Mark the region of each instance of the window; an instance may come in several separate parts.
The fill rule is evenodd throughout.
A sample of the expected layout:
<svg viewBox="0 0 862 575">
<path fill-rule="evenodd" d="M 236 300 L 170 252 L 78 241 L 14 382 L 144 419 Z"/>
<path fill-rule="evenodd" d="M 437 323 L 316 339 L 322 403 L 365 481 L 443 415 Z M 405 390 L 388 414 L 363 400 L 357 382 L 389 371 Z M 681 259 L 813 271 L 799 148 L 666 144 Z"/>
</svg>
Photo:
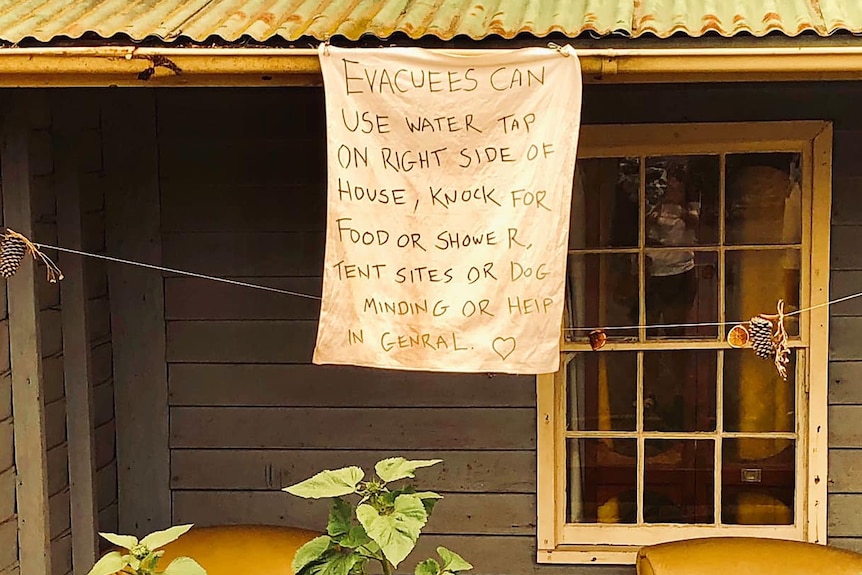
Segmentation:
<svg viewBox="0 0 862 575">
<path fill-rule="evenodd" d="M 828 300 L 831 125 L 823 122 L 783 122 L 779 123 L 600 126 L 583 127 L 574 187 L 561 370 L 538 378 L 538 561 L 565 563 L 632 563 L 638 546 L 683 538 L 722 535 L 762 536 L 825 542 L 826 460 L 827 307 L 789 315 L 785 322 L 791 350 L 785 381 L 771 361 L 759 358 L 751 348 L 732 348 L 725 339 L 729 328 L 760 314 L 774 314 L 779 299 L 790 313 Z M 605 346 L 593 351 L 588 338 L 592 328 L 604 328 Z"/>
</svg>

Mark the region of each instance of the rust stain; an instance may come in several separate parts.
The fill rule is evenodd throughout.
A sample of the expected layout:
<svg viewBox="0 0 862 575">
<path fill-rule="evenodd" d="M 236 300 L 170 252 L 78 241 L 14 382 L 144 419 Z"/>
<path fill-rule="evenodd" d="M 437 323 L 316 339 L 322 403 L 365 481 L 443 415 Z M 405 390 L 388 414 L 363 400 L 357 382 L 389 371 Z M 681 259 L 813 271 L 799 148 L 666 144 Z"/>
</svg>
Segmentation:
<svg viewBox="0 0 862 575">
<path fill-rule="evenodd" d="M 580 19 L 571 22 L 569 14 L 562 14 L 559 1 L 521 0 L 506 2 L 499 0 L 320 0 L 265 1 L 231 0 L 229 10 L 224 2 L 197 0 L 146 0 L 146 16 L 128 11 L 128 0 L 80 0 L 75 4 L 85 6 L 75 17 L 55 14 L 46 19 L 32 19 L 29 10 L 32 3 L 14 2 L 0 14 L 0 40 L 14 43 L 30 37 L 45 41 L 63 37 L 76 38 L 93 32 L 105 38 L 125 33 L 136 40 L 161 37 L 166 22 L 194 19 L 194 26 L 176 26 L 185 30 L 167 36 L 163 41 L 186 40 L 203 41 L 215 35 L 230 40 L 254 31 L 256 41 L 277 37 L 292 39 L 303 37 L 323 40 L 341 35 L 352 38 L 365 35 L 386 38 L 400 31 L 411 38 L 432 37 L 447 39 L 461 34 L 479 40 L 495 33 L 507 39 L 526 32 L 540 38 L 556 31 L 573 38 L 588 30 L 600 35 L 623 30 L 637 37 L 646 32 L 665 38 L 679 31 L 696 38 L 715 30 L 725 36 L 748 32 L 759 36 L 774 30 L 792 37 L 810 29 L 823 37 L 839 29 L 854 32 L 862 31 L 862 11 L 838 0 L 738 0 L 669 2 L 660 0 L 597 0 L 592 3 L 578 1 L 584 11 Z M 394 15 L 384 22 L 372 16 L 382 11 Z M 720 17 L 724 10 L 711 10 L 717 3 L 724 7 L 729 2 L 727 16 Z M 686 5 L 688 12 L 676 14 L 673 6 Z M 106 24 L 104 14 L 126 14 L 112 19 Z M 274 7 L 289 3 L 290 10 Z"/>
</svg>

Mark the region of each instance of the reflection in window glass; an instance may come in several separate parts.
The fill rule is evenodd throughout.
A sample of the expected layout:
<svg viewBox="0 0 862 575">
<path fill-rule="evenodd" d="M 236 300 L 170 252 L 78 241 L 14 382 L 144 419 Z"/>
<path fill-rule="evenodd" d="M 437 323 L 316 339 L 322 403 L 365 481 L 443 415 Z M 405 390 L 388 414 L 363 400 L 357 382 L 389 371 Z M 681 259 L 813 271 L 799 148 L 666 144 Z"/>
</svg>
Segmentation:
<svg viewBox="0 0 862 575">
<path fill-rule="evenodd" d="M 715 431 L 717 352 L 712 350 L 669 350 L 644 353 L 643 400 L 643 421 L 645 431 L 679 432 L 684 431 Z"/>
<path fill-rule="evenodd" d="M 726 253 L 726 297 L 727 321 L 732 322 L 748 321 L 751 317 L 761 314 L 775 314 L 778 300 L 782 299 L 785 303 L 785 313 L 797 309 L 800 295 L 800 277 L 797 269 L 791 267 L 799 258 L 792 257 L 796 250 L 772 250 L 744 251 L 730 251 Z M 785 325 L 788 335 L 794 336 L 799 334 L 798 318 L 791 315 Z"/>
<path fill-rule="evenodd" d="M 722 522 L 726 524 L 760 525 L 788 525 L 794 522 L 795 447 L 793 440 L 765 438 L 735 438 L 723 440 L 722 459 Z"/>
<path fill-rule="evenodd" d="M 583 159 L 577 163 L 570 235 L 570 248 L 637 247 L 638 243 L 639 183 L 640 171 L 638 158 Z"/>
<path fill-rule="evenodd" d="M 682 257 L 691 257 L 691 268 L 679 274 L 658 274 L 653 272 L 681 256 L 679 251 L 649 249 L 645 252 L 647 273 L 645 284 L 646 325 L 665 326 L 647 329 L 648 338 L 715 338 L 718 334 L 716 323 L 718 316 L 718 254 L 714 252 L 685 252 Z M 677 324 L 711 323 L 713 325 L 677 325 Z"/>
<path fill-rule="evenodd" d="M 647 158 L 646 167 L 645 202 L 645 233 L 647 246 L 673 247 L 715 244 L 718 238 L 716 222 L 718 209 L 720 163 L 718 156 L 668 156 Z M 691 262 L 678 257 L 672 264 L 668 263 L 666 273 L 679 272 Z"/>
<path fill-rule="evenodd" d="M 786 244 L 799 243 L 801 239 L 801 191 L 799 166 L 800 155 L 796 153 L 751 153 L 726 156 L 726 243 L 730 245 L 749 244 Z"/>
<path fill-rule="evenodd" d="M 634 431 L 636 427 L 637 369 L 637 352 L 619 352 L 617 353 L 578 353 L 567 365 L 568 412 L 570 417 L 569 430 L 607 431 Z"/>
<path fill-rule="evenodd" d="M 725 351 L 724 362 L 724 427 L 726 431 L 737 432 L 792 432 L 795 428 L 795 378 L 797 350 L 791 351 L 787 368 L 787 381 L 783 380 L 778 374 L 773 362 L 756 356 L 751 349 Z"/>
<path fill-rule="evenodd" d="M 645 445 L 644 496 L 644 521 L 648 523 L 714 523 L 714 470 L 715 466 L 714 440 L 657 440 L 647 439 Z"/>
<path fill-rule="evenodd" d="M 575 523 L 635 523 L 637 519 L 636 503 L 637 467 L 635 457 L 620 455 L 620 451 L 636 453 L 636 439 L 585 439 L 568 440 L 567 444 L 568 478 L 568 521 Z"/>
<path fill-rule="evenodd" d="M 608 327 L 637 325 L 639 312 L 638 261 L 637 254 L 591 254 L 570 256 L 568 269 L 567 296 L 567 327 L 584 327 L 601 326 Z M 608 338 L 631 338 L 637 336 L 637 328 L 608 330 L 607 334 Z M 583 330 L 570 333 L 569 339 L 586 339 L 587 333 Z"/>
</svg>

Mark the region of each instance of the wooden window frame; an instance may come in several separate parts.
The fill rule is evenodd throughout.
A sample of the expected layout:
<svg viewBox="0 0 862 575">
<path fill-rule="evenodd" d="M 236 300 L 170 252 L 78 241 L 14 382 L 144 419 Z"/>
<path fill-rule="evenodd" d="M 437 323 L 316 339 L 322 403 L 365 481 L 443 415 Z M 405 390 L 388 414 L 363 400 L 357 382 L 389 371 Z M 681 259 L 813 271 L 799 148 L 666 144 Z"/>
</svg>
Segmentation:
<svg viewBox="0 0 862 575">
<path fill-rule="evenodd" d="M 537 559 L 538 563 L 577 564 L 633 564 L 640 546 L 678 539 L 726 535 L 791 539 L 826 544 L 827 405 L 829 320 L 828 306 L 820 306 L 800 315 L 800 331 L 796 346 L 805 355 L 797 374 L 797 405 L 796 432 L 800 440 L 797 452 L 797 493 L 793 525 L 785 526 L 668 525 L 566 524 L 566 404 L 562 368 L 556 373 L 537 376 L 537 480 L 538 484 L 537 527 Z M 802 256 L 800 307 L 816 306 L 829 300 L 831 197 L 832 123 L 824 121 L 778 122 L 603 125 L 583 126 L 580 133 L 579 159 L 646 155 L 715 154 L 771 152 L 798 152 L 801 157 L 803 197 Z M 671 348 L 675 343 L 609 343 L 602 351 Z M 589 343 L 568 341 L 561 336 L 561 354 L 590 351 Z M 721 341 L 705 347 L 729 350 L 722 332 Z"/>
</svg>

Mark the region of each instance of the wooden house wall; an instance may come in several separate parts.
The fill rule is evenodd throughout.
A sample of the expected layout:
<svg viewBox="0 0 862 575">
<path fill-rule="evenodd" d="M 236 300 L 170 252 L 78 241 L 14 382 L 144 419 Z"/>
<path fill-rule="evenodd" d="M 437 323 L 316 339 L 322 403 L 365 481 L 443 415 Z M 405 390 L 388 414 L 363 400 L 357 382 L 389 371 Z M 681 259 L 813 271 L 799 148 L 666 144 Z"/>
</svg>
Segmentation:
<svg viewBox="0 0 862 575">
<path fill-rule="evenodd" d="M 62 285 L 46 282 L 44 265 L 37 269 L 37 297 L 39 312 L 42 386 L 44 406 L 45 446 L 51 572 L 55 575 L 67 575 L 73 570 L 72 507 L 86 505 L 86 501 L 75 502 L 70 480 L 70 444 L 67 420 L 67 387 L 85 382 L 67 382 Z M 76 537 L 95 537 L 95 529 L 116 531 L 117 479 L 113 434 L 112 357 L 107 284 L 104 264 L 86 260 L 83 264 L 86 287 L 84 310 L 87 320 L 86 347 L 90 349 L 91 378 L 98 472 L 96 489 L 101 518 L 98 523 L 76 527 Z M 64 95 L 44 90 L 30 90 L 27 94 L 29 169 L 34 241 L 50 245 L 60 245 L 58 197 L 65 189 L 57 168 L 61 145 L 54 121 L 69 108 L 57 107 L 57 101 Z M 102 168 L 102 149 L 99 106 L 81 98 L 74 119 L 75 132 L 71 135 L 76 153 L 71 169 L 75 171 L 82 198 L 82 249 L 93 252 L 104 252 L 104 191 L 101 185 Z M 18 552 L 13 438 L 14 424 L 11 396 L 11 368 L 9 356 L 6 293 L 2 288 L 0 362 L 0 573 L 17 573 Z M 63 268 L 69 257 L 47 249 L 47 253 Z M 82 573 L 88 566 L 79 566 Z"/>
<path fill-rule="evenodd" d="M 163 280 L 167 371 L 171 522 L 284 524 L 320 528 L 326 508 L 282 494 L 279 488 L 323 468 L 355 463 L 367 465 L 389 454 L 443 458 L 445 463 L 424 475 L 423 485 L 446 495 L 427 528 L 423 552 L 442 542 L 475 563 L 478 573 L 632 574 L 632 567 L 535 565 L 535 395 L 533 378 L 478 375 L 442 375 L 310 366 L 318 305 L 313 299 L 290 297 L 167 274 Z M 274 286 L 319 295 L 324 223 L 324 132 L 322 93 L 315 89 L 178 90 L 155 91 L 157 160 L 162 262 L 168 266 Z M 857 111 L 862 89 L 853 83 L 820 84 L 587 87 L 584 106 L 584 123 L 739 121 L 826 119 L 835 123 L 831 294 L 840 296 L 862 287 L 862 260 L 854 240 L 862 230 L 862 203 L 857 192 L 862 172 L 855 153 L 862 141 L 862 115 Z M 862 303 L 854 300 L 831 309 L 830 402 L 829 538 L 832 544 L 862 550 L 862 392 L 858 391 L 862 365 Z"/>
<path fill-rule="evenodd" d="M 16 490 L 16 475 L 14 445 L 14 419 L 12 407 L 12 393 L 11 362 L 9 344 L 9 326 L 5 284 L 0 290 L 0 575 L 18 575 L 18 552 Z M 0 219 L 2 219 L 2 210 L 0 210 Z"/>
</svg>

